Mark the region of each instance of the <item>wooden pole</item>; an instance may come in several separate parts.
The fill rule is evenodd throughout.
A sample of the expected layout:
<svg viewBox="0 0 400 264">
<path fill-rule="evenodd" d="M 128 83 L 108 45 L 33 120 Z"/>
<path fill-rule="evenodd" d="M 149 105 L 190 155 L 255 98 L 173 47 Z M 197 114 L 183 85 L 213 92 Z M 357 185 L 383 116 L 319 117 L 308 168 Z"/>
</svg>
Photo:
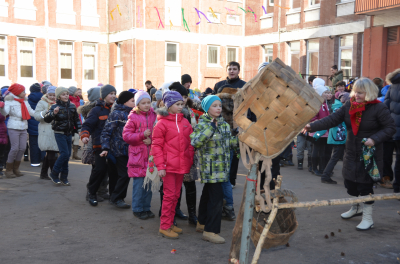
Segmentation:
<svg viewBox="0 0 400 264">
<path fill-rule="evenodd" d="M 269 230 L 276 216 L 278 209 L 279 200 L 279 196 L 276 196 L 273 200 L 273 208 L 269 216 L 265 226 L 259 240 L 253 257 L 252 264 L 257 264 L 262 250 L 262 247 L 267 236 Z M 279 175 L 276 182 L 275 189 L 279 191 L 281 183 L 283 177 Z"/>
<path fill-rule="evenodd" d="M 248 262 L 249 251 L 250 243 L 250 237 L 252 225 L 253 213 L 254 208 L 255 188 L 257 176 L 258 166 L 258 158 L 256 163 L 251 165 L 251 170 L 249 175 L 247 179 L 246 193 L 244 209 L 243 223 L 241 240 L 240 255 L 239 264 L 247 264 Z"/>
<path fill-rule="evenodd" d="M 294 208 L 309 207 L 307 208 L 326 206 L 339 205 L 343 205 L 355 203 L 360 203 L 370 201 L 388 200 L 393 199 L 400 199 L 400 193 L 390 193 L 388 194 L 379 194 L 366 196 L 362 196 L 354 198 L 335 199 L 310 202 L 285 203 L 280 204 L 276 205 L 278 209 L 290 208 Z"/>
</svg>

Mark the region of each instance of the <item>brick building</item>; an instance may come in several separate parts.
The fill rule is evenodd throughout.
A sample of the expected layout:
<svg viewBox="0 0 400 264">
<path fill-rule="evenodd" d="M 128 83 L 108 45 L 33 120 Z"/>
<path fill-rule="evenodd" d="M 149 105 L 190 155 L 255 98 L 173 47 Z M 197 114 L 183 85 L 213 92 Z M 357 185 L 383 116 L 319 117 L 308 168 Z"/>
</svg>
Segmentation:
<svg viewBox="0 0 400 264">
<path fill-rule="evenodd" d="M 225 66 L 228 61 L 238 61 L 241 65 L 241 78 L 248 80 L 256 74 L 259 63 L 279 57 L 304 76 L 315 74 L 327 79 L 332 65 L 336 64 L 349 76 L 384 77 L 389 70 L 400 67 L 399 56 L 389 55 L 398 52 L 400 19 L 396 5 L 382 11 L 365 10 L 354 12 L 359 0 L 280 0 L 78 0 L 0 0 L 0 86 L 18 82 L 28 87 L 35 81 L 49 80 L 56 86 L 76 85 L 86 90 L 100 83 L 111 83 L 120 91 L 132 88 L 143 89 L 145 80 L 151 80 L 157 88 L 165 81 L 179 81 L 181 74 L 187 73 L 192 76 L 193 86 L 202 89 L 213 87 L 216 82 L 226 77 Z M 400 0 L 387 0 L 387 2 L 399 2 Z M 393 27 L 397 30 L 394 38 Z M 375 66 L 378 59 L 380 67 Z"/>
</svg>

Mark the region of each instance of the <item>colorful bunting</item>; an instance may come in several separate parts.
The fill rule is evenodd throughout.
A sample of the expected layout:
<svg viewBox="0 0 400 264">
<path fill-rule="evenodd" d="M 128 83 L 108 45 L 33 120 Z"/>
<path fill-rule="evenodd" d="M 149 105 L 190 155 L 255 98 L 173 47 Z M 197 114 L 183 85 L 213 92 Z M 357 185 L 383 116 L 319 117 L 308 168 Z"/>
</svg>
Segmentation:
<svg viewBox="0 0 400 264">
<path fill-rule="evenodd" d="M 257 17 L 254 11 L 248 6 L 248 7 L 251 11 L 251 14 L 252 12 L 255 17 L 255 22 L 257 22 Z"/>
</svg>

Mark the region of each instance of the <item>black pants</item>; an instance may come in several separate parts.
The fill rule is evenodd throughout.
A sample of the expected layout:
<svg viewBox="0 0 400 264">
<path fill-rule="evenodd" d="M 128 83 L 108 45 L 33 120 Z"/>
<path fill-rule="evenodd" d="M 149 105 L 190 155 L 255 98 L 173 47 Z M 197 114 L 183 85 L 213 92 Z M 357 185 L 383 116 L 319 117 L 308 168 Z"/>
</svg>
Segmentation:
<svg viewBox="0 0 400 264">
<path fill-rule="evenodd" d="M 31 164 L 40 164 L 45 155 L 45 151 L 41 151 L 38 144 L 38 135 L 29 135 L 29 143 L 30 149 L 29 147 L 30 154 L 30 158 Z"/>
<path fill-rule="evenodd" d="M 237 153 L 233 152 L 233 155 L 231 160 L 230 173 L 230 183 L 235 186 L 236 185 L 237 171 L 238 173 L 239 158 L 237 157 Z"/>
<path fill-rule="evenodd" d="M 0 144 L 0 166 L 2 169 L 5 163 L 4 158 L 7 146 L 7 144 Z"/>
<path fill-rule="evenodd" d="M 127 165 L 129 157 L 127 156 L 121 156 L 116 158 L 117 161 L 116 166 L 118 174 L 118 178 L 113 193 L 112 191 L 110 200 L 113 202 L 117 202 L 118 200 L 122 200 L 126 198 L 128 186 L 129 186 L 130 179 L 128 175 L 128 170 Z"/>
<path fill-rule="evenodd" d="M 280 167 L 279 163 L 281 159 L 281 156 L 275 157 L 277 158 L 272 159 L 272 163 L 271 168 L 272 179 L 270 183 L 270 190 L 274 190 L 275 188 L 275 183 L 273 180 L 273 179 L 277 179 L 277 176 L 280 175 Z M 266 174 L 264 171 L 261 175 L 260 189 L 263 190 L 266 176 Z M 259 169 L 261 169 L 262 163 L 260 160 L 259 165 Z"/>
<path fill-rule="evenodd" d="M 106 157 L 100 157 L 101 150 L 96 150 L 95 152 L 94 150 L 95 164 L 94 168 L 92 171 L 87 187 L 90 194 L 96 194 L 107 172 L 108 172 L 109 176 L 109 191 L 111 195 L 113 193 L 118 177 L 116 171 L 116 166 L 110 161 L 108 161 Z"/>
<path fill-rule="evenodd" d="M 332 146 L 327 144 L 327 138 L 322 138 L 322 137 L 315 141 L 314 143 L 312 155 L 313 160 L 318 160 L 319 165 L 319 169 L 317 165 L 313 163 L 313 170 L 318 170 L 321 172 L 323 172 L 330 158 L 332 150 Z"/>
<path fill-rule="evenodd" d="M 395 140 L 396 156 L 395 168 L 394 177 L 395 179 L 393 183 L 393 188 L 395 193 L 399 193 L 400 191 L 400 140 Z"/>
<path fill-rule="evenodd" d="M 327 165 L 326 165 L 325 169 L 321 178 L 324 179 L 329 179 L 331 174 L 332 173 L 334 168 L 339 160 L 339 159 L 343 157 L 343 154 L 345 149 L 345 145 L 343 144 L 339 145 L 330 145 L 333 146 L 333 154 L 329 160 Z"/>
<path fill-rule="evenodd" d="M 205 225 L 204 231 L 211 232 L 216 234 L 220 233 L 222 215 L 223 197 L 223 191 L 221 183 L 205 183 L 203 189 L 200 201 L 199 208 L 199 213 L 198 220 L 200 224 Z"/>
<path fill-rule="evenodd" d="M 44 158 L 42 167 L 41 171 L 41 175 L 46 176 L 44 175 L 48 175 L 48 170 L 50 167 L 50 171 L 54 170 L 53 169 L 53 167 L 57 159 L 57 152 L 55 151 L 46 151 L 46 155 Z"/>
<path fill-rule="evenodd" d="M 347 190 L 347 192 L 349 195 L 357 197 L 358 196 L 366 196 L 370 194 L 374 194 L 373 187 L 373 183 L 361 183 L 350 181 L 345 179 L 344 182 L 344 184 Z M 368 204 L 373 204 L 374 202 L 375 201 L 371 201 L 367 202 L 364 203 Z"/>
<path fill-rule="evenodd" d="M 393 161 L 393 154 L 395 147 L 395 141 L 391 140 L 389 141 L 383 142 L 383 176 L 382 174 L 383 177 L 387 176 L 391 178 L 390 179 L 392 182 L 394 176 L 392 167 Z"/>
</svg>

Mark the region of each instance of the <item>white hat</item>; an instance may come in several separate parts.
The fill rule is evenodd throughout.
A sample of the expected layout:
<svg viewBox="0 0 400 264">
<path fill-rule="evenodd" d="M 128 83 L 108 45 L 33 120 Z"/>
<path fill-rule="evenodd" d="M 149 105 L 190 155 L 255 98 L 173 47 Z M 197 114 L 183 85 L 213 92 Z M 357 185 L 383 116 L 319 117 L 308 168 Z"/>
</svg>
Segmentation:
<svg viewBox="0 0 400 264">
<path fill-rule="evenodd" d="M 171 81 L 169 82 L 167 82 L 163 83 L 160 89 L 161 89 L 163 94 L 167 91 L 169 91 L 169 86 L 173 83 L 175 82 Z"/>
<path fill-rule="evenodd" d="M 319 85 L 314 88 L 319 95 L 322 96 L 322 95 L 325 91 L 329 90 L 326 86 L 322 85 Z"/>
<path fill-rule="evenodd" d="M 313 87 L 315 90 L 317 86 L 323 86 L 325 85 L 325 81 L 323 79 L 319 78 L 315 78 L 313 81 Z"/>
</svg>

